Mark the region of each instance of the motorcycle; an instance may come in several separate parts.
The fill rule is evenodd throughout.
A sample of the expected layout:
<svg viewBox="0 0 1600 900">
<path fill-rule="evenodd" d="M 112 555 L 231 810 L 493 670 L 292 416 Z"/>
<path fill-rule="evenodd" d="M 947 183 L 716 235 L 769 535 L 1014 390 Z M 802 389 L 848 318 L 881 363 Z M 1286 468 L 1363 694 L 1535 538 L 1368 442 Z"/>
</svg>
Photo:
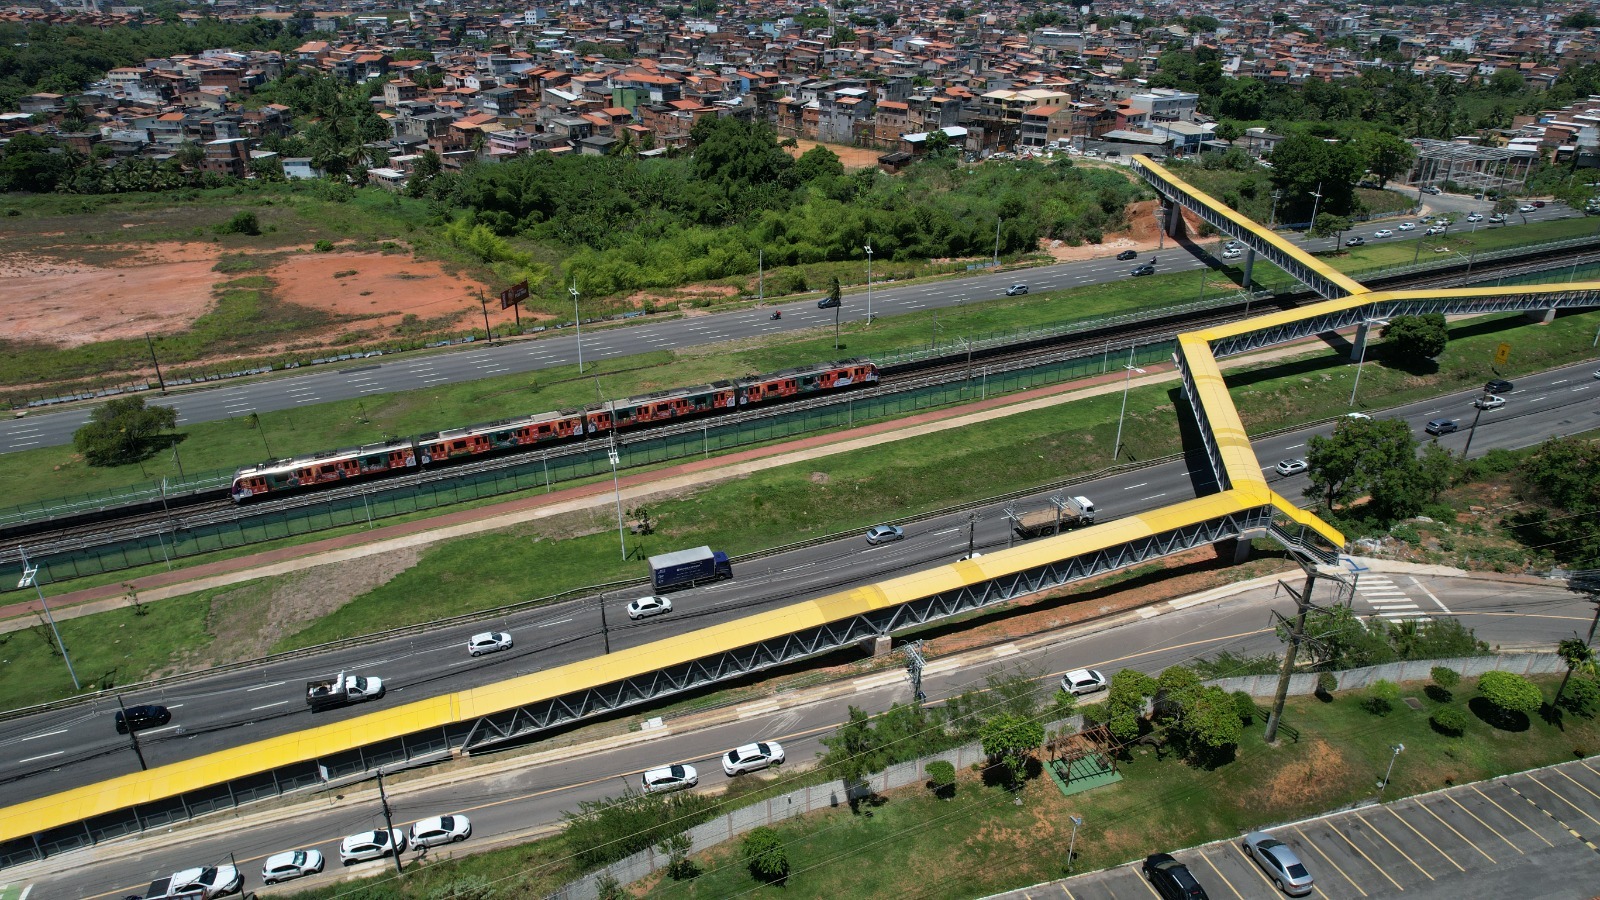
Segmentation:
<svg viewBox="0 0 1600 900">
<path fill-rule="evenodd" d="M 770 319 L 775 320 L 780 320 L 782 316 L 781 315 L 781 311 L 775 311 L 771 314 Z"/>
</svg>

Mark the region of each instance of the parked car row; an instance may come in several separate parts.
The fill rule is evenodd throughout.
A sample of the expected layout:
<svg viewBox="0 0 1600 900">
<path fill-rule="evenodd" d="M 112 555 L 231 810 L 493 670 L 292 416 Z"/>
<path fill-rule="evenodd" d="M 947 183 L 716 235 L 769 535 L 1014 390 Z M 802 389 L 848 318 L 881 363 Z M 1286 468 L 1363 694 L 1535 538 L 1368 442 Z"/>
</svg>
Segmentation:
<svg viewBox="0 0 1600 900">
<path fill-rule="evenodd" d="M 1266 832 L 1253 831 L 1243 836 L 1240 847 L 1244 855 L 1257 864 L 1277 889 L 1290 896 L 1306 896 L 1315 889 L 1314 879 L 1293 848 Z M 1156 853 L 1146 857 L 1141 870 L 1155 892 L 1166 900 L 1209 900 L 1208 893 L 1186 865 L 1168 853 Z"/>
</svg>

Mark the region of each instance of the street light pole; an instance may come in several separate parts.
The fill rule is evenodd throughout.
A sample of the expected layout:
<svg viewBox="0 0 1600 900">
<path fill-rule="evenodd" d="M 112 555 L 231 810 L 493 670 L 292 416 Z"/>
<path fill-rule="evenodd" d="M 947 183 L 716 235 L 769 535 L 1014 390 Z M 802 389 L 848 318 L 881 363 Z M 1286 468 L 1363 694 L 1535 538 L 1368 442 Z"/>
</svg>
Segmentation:
<svg viewBox="0 0 1600 900">
<path fill-rule="evenodd" d="M 18 583 L 18 588 L 23 589 L 30 585 L 35 587 L 36 593 L 74 684 L 75 691 L 81 690 L 81 685 L 75 673 L 67 650 L 61 638 L 52 614 L 37 579 L 38 567 L 30 564 L 25 549 L 19 544 L 19 551 L 24 569 L 22 577 Z"/>
<path fill-rule="evenodd" d="M 1322 190 L 1323 183 L 1319 180 L 1317 191 L 1313 193 L 1314 203 L 1311 220 L 1308 230 L 1308 235 L 1310 229 L 1315 227 L 1316 218 L 1320 205 L 1320 201 L 1323 197 Z"/>
<path fill-rule="evenodd" d="M 992 267 L 998 268 L 998 253 L 1000 242 L 1002 218 L 997 217 L 995 247 Z"/>
<path fill-rule="evenodd" d="M 1381 793 L 1386 787 L 1390 780 L 1394 766 L 1399 754 L 1405 749 L 1403 743 L 1398 743 L 1391 748 L 1393 753 L 1384 777 L 1377 785 Z"/>
<path fill-rule="evenodd" d="M 1363 338 L 1358 360 L 1358 370 L 1353 384 L 1348 406 L 1354 406 L 1361 373 L 1364 366 L 1364 358 L 1369 339 Z M 1361 328 L 1370 328 L 1372 324 L 1385 325 L 1390 324 L 1383 320 L 1365 320 Z"/>
<path fill-rule="evenodd" d="M 1069 842 L 1069 850 L 1067 862 L 1067 870 L 1069 874 L 1072 870 L 1075 847 L 1075 839 L 1078 829 L 1083 823 L 1082 817 L 1075 815 L 1071 815 L 1070 818 L 1073 826 Z"/>
<path fill-rule="evenodd" d="M 583 363 L 581 341 L 581 316 L 579 312 L 579 294 L 574 276 L 571 286 L 569 290 L 574 302 L 576 334 L 577 338 L 577 349 L 578 371 L 581 376 L 583 372 Z"/>
<path fill-rule="evenodd" d="M 873 251 L 869 243 L 864 248 L 867 258 L 867 303 L 866 322 L 870 325 L 872 321 L 872 279 L 871 268 Z"/>
<path fill-rule="evenodd" d="M 1129 363 L 1124 366 L 1126 371 L 1124 391 L 1119 418 L 1116 440 L 1114 446 L 1113 463 L 1120 457 L 1120 443 L 1130 384 L 1132 374 L 1136 371 L 1142 375 L 1145 370 L 1133 366 L 1134 352 L 1134 347 L 1130 346 Z"/>
<path fill-rule="evenodd" d="M 619 536 L 619 541 L 621 548 L 621 559 L 625 562 L 628 557 L 625 538 L 623 515 L 620 499 L 620 484 L 618 474 L 619 455 L 615 438 L 616 425 L 614 410 L 614 401 L 607 400 L 609 430 L 608 431 L 610 443 L 608 450 L 608 456 L 613 473 L 614 488 Z"/>
</svg>

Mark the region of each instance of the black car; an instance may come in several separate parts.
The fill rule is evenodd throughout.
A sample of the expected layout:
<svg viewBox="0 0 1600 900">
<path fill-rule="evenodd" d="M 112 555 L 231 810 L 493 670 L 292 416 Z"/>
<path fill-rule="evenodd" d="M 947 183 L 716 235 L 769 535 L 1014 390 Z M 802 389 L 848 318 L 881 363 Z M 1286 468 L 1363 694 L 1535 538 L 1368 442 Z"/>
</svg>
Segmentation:
<svg viewBox="0 0 1600 900">
<path fill-rule="evenodd" d="M 1143 863 L 1143 872 L 1157 893 L 1168 900 L 1209 900 L 1208 894 L 1184 865 L 1167 853 L 1151 854 Z"/>
<path fill-rule="evenodd" d="M 1129 250 L 1125 250 L 1116 255 L 1116 260 L 1121 261 L 1132 260 L 1138 258 L 1138 251 L 1130 249 Z"/>
<path fill-rule="evenodd" d="M 171 714 L 167 707 L 159 705 L 139 705 L 126 708 L 126 712 L 119 710 L 114 714 L 116 731 L 122 734 L 165 725 L 171 721 Z"/>
<path fill-rule="evenodd" d="M 826 297 L 819 301 L 817 305 L 818 309 L 827 309 L 842 306 L 842 298 L 838 298 Z"/>
<path fill-rule="evenodd" d="M 1486 393 L 1499 395 L 1513 391 L 1513 383 L 1507 380 L 1499 379 L 1494 379 L 1487 382 L 1484 389 Z"/>
<path fill-rule="evenodd" d="M 1155 274 L 1155 267 L 1151 264 L 1147 263 L 1132 270 L 1131 276 L 1146 276 Z"/>
</svg>

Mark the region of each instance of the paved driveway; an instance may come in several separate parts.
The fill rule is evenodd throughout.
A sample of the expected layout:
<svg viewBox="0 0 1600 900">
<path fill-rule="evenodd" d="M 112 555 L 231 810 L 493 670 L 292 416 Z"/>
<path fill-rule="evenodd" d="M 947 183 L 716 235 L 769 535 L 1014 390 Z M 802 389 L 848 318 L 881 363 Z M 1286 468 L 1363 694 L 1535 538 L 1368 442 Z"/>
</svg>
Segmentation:
<svg viewBox="0 0 1600 900">
<path fill-rule="evenodd" d="M 1538 770 L 1267 829 L 1294 849 L 1316 879 L 1312 896 L 1331 899 L 1400 897 L 1457 900 L 1492 897 L 1591 898 L 1600 893 L 1600 756 Z M 1176 852 L 1213 900 L 1250 900 L 1283 896 L 1233 840 Z M 1158 896 L 1142 876 L 1138 862 L 1001 895 L 1008 900 L 1063 898 L 1074 900 L 1147 900 Z"/>
</svg>

